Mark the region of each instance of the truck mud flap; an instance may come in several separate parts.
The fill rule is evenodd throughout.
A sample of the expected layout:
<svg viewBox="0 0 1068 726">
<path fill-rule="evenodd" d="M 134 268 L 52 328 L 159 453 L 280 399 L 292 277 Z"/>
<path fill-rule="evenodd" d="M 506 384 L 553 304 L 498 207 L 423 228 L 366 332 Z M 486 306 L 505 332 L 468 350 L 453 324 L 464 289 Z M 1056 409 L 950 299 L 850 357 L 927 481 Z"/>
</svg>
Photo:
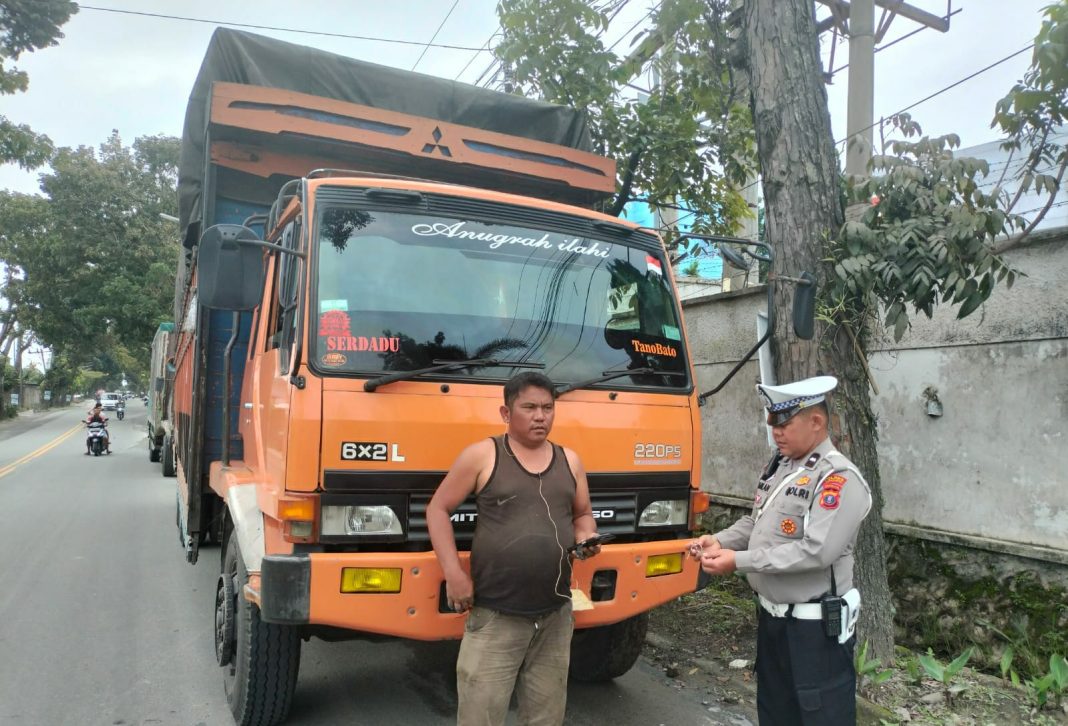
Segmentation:
<svg viewBox="0 0 1068 726">
<path fill-rule="evenodd" d="M 268 555 L 263 558 L 261 568 L 261 578 L 260 605 L 261 617 L 264 621 L 279 624 L 304 624 L 308 622 L 310 610 L 310 558 L 306 556 L 276 556 Z"/>
</svg>

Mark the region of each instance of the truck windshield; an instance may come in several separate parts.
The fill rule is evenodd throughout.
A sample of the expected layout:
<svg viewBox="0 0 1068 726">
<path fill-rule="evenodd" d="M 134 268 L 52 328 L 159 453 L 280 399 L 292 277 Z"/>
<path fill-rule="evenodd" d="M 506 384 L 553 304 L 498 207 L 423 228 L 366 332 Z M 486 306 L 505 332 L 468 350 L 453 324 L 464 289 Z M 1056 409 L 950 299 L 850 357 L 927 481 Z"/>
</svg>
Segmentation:
<svg viewBox="0 0 1068 726">
<path fill-rule="evenodd" d="M 337 207 L 324 209 L 318 221 L 316 329 L 311 337 L 312 364 L 323 373 L 371 375 L 424 368 L 441 361 L 489 358 L 545 364 L 544 372 L 557 384 L 579 383 L 619 369 L 635 369 L 634 374 L 595 384 L 612 387 L 651 387 L 680 390 L 690 387 L 680 325 L 663 255 L 613 240 L 576 236 L 517 226 L 425 215 Z M 505 379 L 523 369 L 497 366 L 464 368 L 433 374 L 445 378 Z"/>
</svg>

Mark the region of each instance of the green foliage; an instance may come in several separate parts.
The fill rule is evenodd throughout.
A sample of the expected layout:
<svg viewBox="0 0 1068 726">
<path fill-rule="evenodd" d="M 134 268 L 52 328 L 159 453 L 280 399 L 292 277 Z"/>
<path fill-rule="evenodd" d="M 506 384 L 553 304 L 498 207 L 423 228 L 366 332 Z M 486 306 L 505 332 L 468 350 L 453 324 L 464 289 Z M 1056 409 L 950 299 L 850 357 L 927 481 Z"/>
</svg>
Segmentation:
<svg viewBox="0 0 1068 726">
<path fill-rule="evenodd" d="M 1003 653 L 999 661 L 999 670 L 1002 678 L 1010 680 L 1014 685 L 1018 686 L 1020 681 L 1017 671 L 1012 667 L 1015 656 L 1015 650 L 1012 646 L 1008 646 Z"/>
<path fill-rule="evenodd" d="M 96 151 L 87 147 L 59 149 L 52 162 L 52 172 L 41 176 L 42 197 L 7 192 L 0 193 L 0 259 L 12 272 L 4 294 L 18 310 L 20 324 L 53 350 L 68 357 L 72 366 L 106 350 L 116 361 L 115 369 L 132 373 L 146 368 L 151 338 L 158 323 L 171 317 L 174 273 L 179 251 L 174 225 L 159 218 L 161 212 L 175 215 L 178 139 L 148 136 L 136 140 L 132 148 L 124 147 L 116 132 Z"/>
<path fill-rule="evenodd" d="M 882 663 L 877 658 L 868 659 L 869 648 L 870 642 L 866 640 L 855 655 L 855 669 L 858 680 L 858 689 L 864 690 L 873 685 L 880 685 L 893 677 L 893 669 L 881 669 Z"/>
<path fill-rule="evenodd" d="M 859 220 L 847 221 L 830 252 L 834 275 L 827 283 L 830 307 L 849 306 L 850 301 L 877 301 L 886 312 L 885 324 L 899 341 L 909 325 L 909 306 L 930 318 L 939 302 L 959 305 L 958 318 L 969 316 L 985 302 L 999 281 L 1011 287 L 1016 274 L 991 249 L 993 239 L 1024 224 L 1023 218 L 1003 212 L 1008 200 L 999 188 L 987 193 L 979 185 L 989 170 L 984 160 L 954 157 L 952 149 L 960 144 L 956 135 L 910 140 L 922 131 L 906 114 L 892 120 L 904 138 L 884 143 L 884 149 L 894 153 L 872 157 L 873 177 L 847 183 L 847 197 L 854 202 L 869 202 L 869 207 Z"/>
<path fill-rule="evenodd" d="M 919 662 L 929 677 L 937 681 L 943 685 L 947 703 L 952 703 L 953 696 L 958 689 L 954 688 L 952 684 L 957 674 L 961 671 L 972 655 L 974 649 L 969 647 L 949 664 L 944 664 L 936 658 L 930 648 L 927 653 L 918 657 Z"/>
<path fill-rule="evenodd" d="M 17 60 L 22 53 L 55 45 L 63 35 L 59 29 L 79 8 L 72 0 L 0 0 L 0 96 L 26 91 L 29 83 L 28 75 L 17 68 L 4 65 L 8 59 Z M 47 136 L 34 133 L 27 125 L 14 123 L 0 114 L 0 163 L 16 163 L 26 169 L 36 168 L 47 161 L 52 152 L 52 144 Z"/>
<path fill-rule="evenodd" d="M 596 150 L 618 161 L 620 194 L 609 212 L 618 215 L 636 189 L 654 207 L 682 200 L 692 209 L 695 232 L 730 234 L 750 212 L 737 189 L 755 168 L 755 144 L 746 97 L 735 92 L 727 50 L 729 43 L 725 22 L 729 3 L 718 0 L 664 0 L 651 13 L 652 30 L 619 53 L 604 46 L 601 36 L 620 5 L 619 0 L 501 0 L 498 6 L 503 38 L 495 50 L 518 93 L 586 110 Z M 662 82 L 648 97 L 640 100 L 628 84 L 647 63 L 657 64 Z"/>
<path fill-rule="evenodd" d="M 1068 689 L 1068 662 L 1062 654 L 1055 654 L 1050 657 L 1049 670 L 1046 674 L 1038 678 L 1033 678 L 1027 682 L 1028 690 L 1035 705 L 1040 709 L 1050 702 L 1051 695 L 1054 706 L 1059 707 L 1063 696 Z"/>
<path fill-rule="evenodd" d="M 1044 8 L 1045 18 L 1035 38 L 1031 64 L 1024 76 L 996 106 L 992 127 L 998 127 L 1007 137 L 1001 146 L 1013 153 L 1022 152 L 1027 155 L 1017 174 L 1019 189 L 1013 200 L 1013 206 L 1019 200 L 1020 194 L 1029 190 L 1048 195 L 1051 204 L 1064 179 L 1068 161 L 1068 148 L 1064 145 L 1050 143 L 1049 135 L 1068 121 L 1068 2 L 1061 0 Z M 1049 203 L 1029 224 L 1028 232 L 1044 217 L 1049 207 Z"/>
</svg>

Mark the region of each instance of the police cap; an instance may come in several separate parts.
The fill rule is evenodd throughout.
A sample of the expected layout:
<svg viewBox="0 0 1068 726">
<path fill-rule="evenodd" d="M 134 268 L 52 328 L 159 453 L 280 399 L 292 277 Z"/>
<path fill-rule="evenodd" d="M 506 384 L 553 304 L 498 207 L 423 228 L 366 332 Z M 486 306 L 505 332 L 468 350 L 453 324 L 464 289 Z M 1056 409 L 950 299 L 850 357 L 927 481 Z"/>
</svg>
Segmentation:
<svg viewBox="0 0 1068 726">
<path fill-rule="evenodd" d="M 824 401 L 827 394 L 836 387 L 838 380 L 832 376 L 819 376 L 779 386 L 772 386 L 757 384 L 757 389 L 764 401 L 768 425 L 781 426 L 802 410 Z"/>
</svg>

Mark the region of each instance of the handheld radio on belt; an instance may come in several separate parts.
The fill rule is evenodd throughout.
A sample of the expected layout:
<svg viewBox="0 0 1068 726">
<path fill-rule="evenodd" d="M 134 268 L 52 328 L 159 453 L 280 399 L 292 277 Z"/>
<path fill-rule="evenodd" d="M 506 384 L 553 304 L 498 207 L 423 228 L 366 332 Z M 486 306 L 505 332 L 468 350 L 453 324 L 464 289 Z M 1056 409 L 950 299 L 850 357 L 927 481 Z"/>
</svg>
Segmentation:
<svg viewBox="0 0 1068 726">
<path fill-rule="evenodd" d="M 832 563 L 831 568 L 831 592 L 820 599 L 822 614 L 821 620 L 827 637 L 838 639 L 842 633 L 842 614 L 845 603 L 844 599 L 837 595 L 836 581 Z"/>
</svg>

